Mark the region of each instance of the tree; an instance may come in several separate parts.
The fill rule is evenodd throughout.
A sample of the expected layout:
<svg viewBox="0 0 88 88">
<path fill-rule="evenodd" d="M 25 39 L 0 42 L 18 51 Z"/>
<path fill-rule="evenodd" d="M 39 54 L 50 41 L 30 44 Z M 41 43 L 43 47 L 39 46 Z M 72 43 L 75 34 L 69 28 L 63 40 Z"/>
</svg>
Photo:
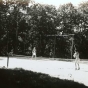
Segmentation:
<svg viewBox="0 0 88 88">
<path fill-rule="evenodd" d="M 56 14 L 57 16 L 56 8 L 54 6 L 50 5 L 39 4 L 35 4 L 31 6 L 28 10 L 29 18 L 30 18 L 28 22 L 30 27 L 29 34 L 29 36 L 31 40 L 35 40 L 31 42 L 35 43 L 34 44 L 34 47 L 36 44 L 37 47 L 42 46 L 40 48 L 42 49 L 39 51 L 43 51 L 42 53 L 43 56 L 44 52 L 43 50 L 45 50 L 44 49 L 46 45 L 47 44 L 43 44 L 46 43 L 46 39 L 45 41 L 44 36 L 49 35 L 55 34 L 56 32 L 55 28 Z M 42 43 L 39 42 L 40 40 L 41 42 Z"/>
<path fill-rule="evenodd" d="M 87 52 L 88 53 L 87 51 L 88 47 L 88 7 L 87 9 L 88 5 L 88 0 L 87 2 L 83 2 L 79 4 L 78 11 L 79 14 L 77 18 L 78 28 L 79 29 L 77 34 L 76 32 L 75 38 L 75 40 L 76 48 L 79 50 L 80 54 L 80 58 L 88 58 Z"/>
<path fill-rule="evenodd" d="M 4 2 L 3 0 L 0 0 L 0 45 L 1 47 L 0 48 L 1 52 L 0 50 L 0 55 L 6 55 L 7 53 L 6 54 L 7 50 L 7 22 L 8 14 L 7 13 L 8 7 Z"/>
<path fill-rule="evenodd" d="M 81 21 L 80 24 L 79 24 L 84 36 L 87 37 L 88 33 L 88 7 L 87 9 L 88 5 L 88 1 L 86 1 L 84 2 L 79 4 L 78 10 L 82 17 L 80 20 Z"/>
<path fill-rule="evenodd" d="M 74 29 L 73 29 L 76 24 L 74 23 L 74 19 L 75 20 L 77 16 L 76 15 L 77 11 L 75 7 L 74 7 L 72 3 L 68 3 L 68 4 L 61 5 L 58 9 L 57 14 L 57 24 L 58 30 L 64 31 L 62 32 L 65 34 L 72 34 L 74 31 Z"/>
<path fill-rule="evenodd" d="M 7 49 L 9 49 L 9 53 L 13 47 L 15 54 L 17 52 L 17 48 L 15 48 L 19 45 L 17 45 L 18 41 L 18 36 L 20 31 L 17 30 L 20 30 L 21 27 L 20 22 L 24 20 L 24 21 L 26 25 L 26 21 L 24 16 L 25 16 L 27 9 L 27 7 L 31 0 L 7 0 L 4 2 L 0 1 L 0 9 L 1 15 L 0 13 L 1 18 L 0 21 L 1 19 L 1 24 L 0 25 L 2 32 L 1 31 L 0 33 L 2 33 L 1 40 L 2 40 L 1 43 L 3 41 L 4 43 L 6 38 L 8 41 L 7 36 L 9 36 L 9 42 L 8 46 L 11 46 Z M 23 25 L 24 31 L 25 32 L 27 28 L 25 25 Z M 2 50 L 4 47 L 4 46 L 8 47 L 5 45 L 3 45 Z M 8 44 L 6 43 L 5 43 L 4 44 Z"/>
</svg>

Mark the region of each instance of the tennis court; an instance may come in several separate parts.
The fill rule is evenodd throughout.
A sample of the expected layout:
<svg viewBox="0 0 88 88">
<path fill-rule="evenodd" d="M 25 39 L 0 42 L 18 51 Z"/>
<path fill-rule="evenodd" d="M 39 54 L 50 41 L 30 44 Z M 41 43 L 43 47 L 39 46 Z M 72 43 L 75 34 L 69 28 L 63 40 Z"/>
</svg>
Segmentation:
<svg viewBox="0 0 88 88">
<path fill-rule="evenodd" d="M 70 60 L 72 59 L 69 60 L 65 59 L 60 60 L 59 58 L 58 61 L 56 57 L 55 59 L 57 60 L 54 60 L 54 58 L 48 58 L 38 57 L 35 59 L 34 57 L 34 59 L 30 57 L 26 56 L 28 57 L 10 57 L 9 60 L 9 64 L 8 68 L 12 68 L 10 69 L 17 68 L 22 68 L 26 70 L 30 70 L 35 72 L 39 72 L 43 73 L 48 74 L 51 76 L 56 77 L 58 77 L 62 79 L 66 79 L 75 81 L 81 83 L 86 84 L 84 85 L 88 86 L 88 61 L 86 60 L 81 60 L 80 63 L 80 70 L 75 70 L 74 59 Z M 7 67 L 7 57 L 0 57 L 0 67 L 2 68 L 3 66 Z"/>
</svg>

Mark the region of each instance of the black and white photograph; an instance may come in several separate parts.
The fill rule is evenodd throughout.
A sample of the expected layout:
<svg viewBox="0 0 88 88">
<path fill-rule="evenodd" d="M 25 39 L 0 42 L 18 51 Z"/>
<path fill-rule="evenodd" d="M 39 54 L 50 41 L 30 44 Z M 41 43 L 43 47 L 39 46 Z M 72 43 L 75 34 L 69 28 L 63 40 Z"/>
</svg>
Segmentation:
<svg viewBox="0 0 88 88">
<path fill-rule="evenodd" d="M 88 88 L 88 0 L 0 0 L 0 88 Z"/>
</svg>

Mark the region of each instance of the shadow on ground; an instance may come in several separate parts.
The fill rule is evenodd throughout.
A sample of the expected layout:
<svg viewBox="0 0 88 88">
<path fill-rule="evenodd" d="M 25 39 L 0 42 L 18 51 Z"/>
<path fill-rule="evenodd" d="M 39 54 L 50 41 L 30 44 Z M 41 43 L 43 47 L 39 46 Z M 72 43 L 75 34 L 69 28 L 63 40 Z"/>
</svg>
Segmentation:
<svg viewBox="0 0 88 88">
<path fill-rule="evenodd" d="M 34 72 L 21 69 L 13 69 L 15 70 L 7 69 L 0 69 L 0 88 L 76 88 L 74 87 L 79 88 L 88 88 L 88 87 L 87 87 L 82 84 L 77 83 L 72 81 L 62 80 L 58 78 L 51 77 L 48 75 L 43 74 Z"/>
</svg>

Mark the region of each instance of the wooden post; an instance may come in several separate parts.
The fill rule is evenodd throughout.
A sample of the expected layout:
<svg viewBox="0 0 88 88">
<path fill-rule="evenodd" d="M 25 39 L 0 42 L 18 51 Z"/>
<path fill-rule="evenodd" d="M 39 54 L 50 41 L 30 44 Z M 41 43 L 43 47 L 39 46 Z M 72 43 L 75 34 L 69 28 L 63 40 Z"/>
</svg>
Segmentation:
<svg viewBox="0 0 88 88">
<path fill-rule="evenodd" d="M 6 54 L 8 54 L 7 57 L 7 69 L 9 65 L 9 53 Z"/>
<path fill-rule="evenodd" d="M 56 40 L 56 36 L 55 34 L 54 45 L 54 59 L 55 57 L 55 48 Z"/>
<path fill-rule="evenodd" d="M 18 14 L 17 16 L 17 24 L 16 35 L 16 50 L 15 52 L 17 55 L 18 51 L 17 45 L 18 43 Z"/>
<path fill-rule="evenodd" d="M 73 36 L 71 40 L 72 40 L 71 52 L 71 60 L 73 57 L 73 47 L 74 43 L 73 39 L 74 41 Z"/>
<path fill-rule="evenodd" d="M 7 66 L 8 68 L 9 62 L 9 51 L 8 50 L 9 50 L 8 46 L 9 42 L 9 34 L 7 29 Z"/>
<path fill-rule="evenodd" d="M 7 27 L 7 68 L 9 64 L 9 46 L 8 48 L 9 44 L 9 31 Z M 8 12 L 7 16 L 11 15 L 9 14 Z M 7 3 L 6 2 L 6 4 L 7 4 Z"/>
<path fill-rule="evenodd" d="M 18 47 L 17 49 L 18 41 L 18 27 L 19 29 L 18 25 L 19 27 L 18 23 L 18 11 L 17 13 L 17 24 L 16 35 L 16 49 L 15 53 L 18 54 Z M 19 12 L 19 8 L 17 8 L 17 12 L 18 10 Z"/>
<path fill-rule="evenodd" d="M 41 34 L 40 36 L 40 54 L 42 57 L 42 49 L 41 51 L 42 47 L 41 38 Z"/>
<path fill-rule="evenodd" d="M 26 34 L 25 32 L 25 36 L 24 40 L 25 38 L 24 43 L 24 54 L 25 56 L 25 52 L 26 42 Z"/>
</svg>

